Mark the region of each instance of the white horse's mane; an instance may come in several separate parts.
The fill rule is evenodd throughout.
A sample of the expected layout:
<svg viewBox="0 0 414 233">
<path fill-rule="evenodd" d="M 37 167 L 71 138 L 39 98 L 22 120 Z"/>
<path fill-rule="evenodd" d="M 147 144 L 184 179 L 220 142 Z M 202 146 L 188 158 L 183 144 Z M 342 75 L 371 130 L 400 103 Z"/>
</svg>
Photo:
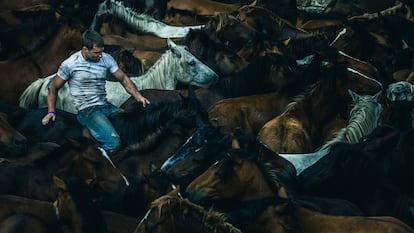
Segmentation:
<svg viewBox="0 0 414 233">
<path fill-rule="evenodd" d="M 136 11 L 130 8 L 125 6 L 123 2 L 114 0 L 110 0 L 108 4 L 105 1 L 100 4 L 90 27 L 91 29 L 95 29 L 96 23 L 98 17 L 104 14 L 110 14 L 115 16 L 121 19 L 126 23 L 135 29 L 142 32 L 148 33 L 152 33 L 161 38 L 181 38 L 186 36 L 190 29 L 201 29 L 205 25 L 187 26 L 174 26 L 168 25 L 146 14 L 136 12 Z"/>
</svg>

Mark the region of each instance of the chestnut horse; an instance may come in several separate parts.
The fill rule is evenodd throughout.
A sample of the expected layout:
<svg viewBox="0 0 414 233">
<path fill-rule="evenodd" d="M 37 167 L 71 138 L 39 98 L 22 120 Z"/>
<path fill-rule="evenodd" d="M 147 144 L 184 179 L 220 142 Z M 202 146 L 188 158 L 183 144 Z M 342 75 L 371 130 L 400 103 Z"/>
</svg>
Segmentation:
<svg viewBox="0 0 414 233">
<path fill-rule="evenodd" d="M 245 232 L 285 232 L 285 229 L 307 229 L 306 232 L 319 232 L 321 228 L 328 232 L 359 232 L 359 228 L 367 230 L 381 224 L 381 228 L 374 232 L 387 232 L 390 228 L 398 232 L 413 232 L 410 227 L 398 219 L 391 217 L 337 216 L 341 215 L 361 215 L 354 205 L 345 200 L 317 198 L 310 202 L 306 199 L 297 198 L 292 200 L 287 197 L 281 181 L 273 170 L 277 169 L 270 164 L 261 162 L 261 156 L 249 153 L 244 149 L 237 148 L 243 146 L 242 142 L 233 142 L 234 149 L 228 151 L 227 156 L 214 164 L 187 187 L 186 192 L 190 200 L 203 203 L 213 202 L 217 208 L 220 200 L 224 201 L 225 215 L 230 222 Z M 317 216 L 319 221 L 312 221 L 311 216 Z M 349 228 L 348 223 L 354 223 L 354 228 Z M 292 221 L 283 221 L 293 215 Z M 294 210 L 296 206 L 300 210 L 300 214 Z M 322 218 L 327 220 L 321 223 Z M 286 209 L 284 204 L 289 204 Z"/>
<path fill-rule="evenodd" d="M 18 104 L 18 98 L 29 85 L 40 77 L 44 77 L 53 73 L 56 71 L 61 62 L 69 56 L 71 52 L 81 47 L 81 40 L 80 40 L 82 29 L 79 24 L 74 25 L 67 23 L 59 23 L 55 32 L 49 39 L 45 41 L 43 45 L 37 49 L 31 54 L 14 60 L 6 61 L 0 61 L 0 77 L 2 77 L 3 83 L 0 88 L 1 95 L 0 102 L 14 104 Z"/>
<path fill-rule="evenodd" d="M 342 115 L 344 119 L 348 119 L 347 115 L 348 109 L 351 99 L 348 93 L 348 89 L 364 94 L 374 94 L 383 89 L 381 83 L 354 70 L 340 65 L 335 65 L 329 68 L 319 82 L 299 99 L 289 105 L 285 112 L 267 122 L 261 129 L 258 134 L 258 139 L 269 146 L 272 150 L 278 153 L 302 153 L 313 152 L 324 143 L 321 137 L 321 133 L 326 123 L 335 118 L 337 114 Z"/>
<path fill-rule="evenodd" d="M 276 92 L 272 93 L 239 97 L 223 99 L 217 102 L 208 110 L 209 118 L 213 126 L 219 127 L 222 132 L 233 133 L 240 127 L 244 132 L 256 135 L 265 123 L 283 112 L 287 105 L 293 101 L 290 97 Z"/>
</svg>

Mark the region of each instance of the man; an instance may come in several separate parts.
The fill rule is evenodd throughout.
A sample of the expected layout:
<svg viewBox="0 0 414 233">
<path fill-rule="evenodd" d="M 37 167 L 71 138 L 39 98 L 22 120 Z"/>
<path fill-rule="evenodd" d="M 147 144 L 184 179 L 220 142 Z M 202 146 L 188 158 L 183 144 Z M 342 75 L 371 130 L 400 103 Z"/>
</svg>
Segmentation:
<svg viewBox="0 0 414 233">
<path fill-rule="evenodd" d="M 80 123 L 87 128 L 95 139 L 102 144 L 103 149 L 112 154 L 118 151 L 121 145 L 120 137 L 109 120 L 109 115 L 123 110 L 113 105 L 106 100 L 106 94 L 105 85 L 107 71 L 111 72 L 116 79 L 122 84 L 126 91 L 134 97 L 137 101 L 142 103 L 144 107 L 150 103 L 146 98 L 142 96 L 128 76 L 119 68 L 115 60 L 108 54 L 104 52 L 104 41 L 101 35 L 95 31 L 91 30 L 87 30 L 82 35 L 82 46 L 81 50 L 75 53 L 62 62 L 52 83 L 49 89 L 47 100 L 48 104 L 48 113 L 42 120 L 43 125 L 48 124 L 50 120 L 54 121 L 56 117 L 55 108 L 58 90 L 68 81 L 70 91 L 74 101 L 74 104 L 78 111 L 77 118 Z"/>
</svg>

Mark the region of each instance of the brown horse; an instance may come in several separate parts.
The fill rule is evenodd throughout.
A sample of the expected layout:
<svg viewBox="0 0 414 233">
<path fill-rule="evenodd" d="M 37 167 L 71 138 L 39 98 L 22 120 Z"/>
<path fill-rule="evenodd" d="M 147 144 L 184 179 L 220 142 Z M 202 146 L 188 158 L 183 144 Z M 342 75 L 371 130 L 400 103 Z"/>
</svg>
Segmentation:
<svg viewBox="0 0 414 233">
<path fill-rule="evenodd" d="M 35 50 L 33 53 L 12 61 L 0 61 L 0 77 L 2 77 L 3 83 L 0 88 L 1 96 L 0 101 L 6 103 L 17 104 L 20 95 L 32 82 L 41 77 L 45 77 L 55 72 L 62 61 L 73 51 L 80 48 L 80 38 L 83 27 L 82 29 L 78 23 L 74 26 L 68 23 L 62 23 L 57 26 L 56 31 L 49 39 L 45 41 L 44 45 Z"/>
<path fill-rule="evenodd" d="M 341 65 L 335 65 L 328 69 L 323 78 L 300 99 L 290 104 L 285 112 L 274 118 L 264 125 L 258 134 L 258 139 L 269 146 L 272 150 L 278 153 L 303 153 L 312 152 L 322 145 L 321 138 L 321 133 L 326 123 L 335 118 L 337 114 L 342 115 L 344 119 L 348 119 L 348 108 L 351 101 L 348 91 L 348 88 L 358 93 L 375 94 L 382 89 L 382 85 L 377 81 L 353 70 Z"/>
<path fill-rule="evenodd" d="M 226 13 L 218 13 L 213 16 L 209 17 L 209 20 L 206 24 L 205 29 L 210 30 L 211 33 L 215 34 L 220 41 L 226 44 L 231 48 L 235 50 L 239 50 L 246 43 L 255 39 L 257 33 L 255 29 L 237 19 L 236 17 L 230 14 Z"/>
<path fill-rule="evenodd" d="M 125 216 L 114 212 L 104 211 L 95 203 L 93 193 L 90 189 L 89 185 L 83 180 L 78 177 L 69 177 L 63 180 L 56 176 L 54 176 L 53 181 L 58 190 L 58 195 L 54 205 L 56 209 L 57 215 L 63 227 L 67 228 L 71 232 L 97 232 L 120 233 L 132 233 L 138 224 L 138 219 L 136 218 Z"/>
<path fill-rule="evenodd" d="M 0 42 L 3 46 L 0 49 L 0 60 L 8 60 L 25 55 L 37 48 L 39 44 L 43 43 L 43 40 L 52 34 L 58 20 L 61 16 L 50 4 L 40 4 L 21 9 L 5 10 L 0 11 L 0 20 L 2 27 L 0 30 Z"/>
<path fill-rule="evenodd" d="M 226 221 L 220 213 L 213 210 L 207 210 L 202 207 L 191 202 L 186 199 L 165 195 L 153 201 L 152 205 L 147 214 L 140 222 L 134 232 L 135 233 L 160 233 L 175 232 L 190 233 L 194 232 L 207 233 L 218 233 L 222 232 L 231 233 L 239 233 L 241 231 Z"/>
<path fill-rule="evenodd" d="M 272 93 L 238 97 L 232 98 L 228 98 L 218 101 L 208 109 L 209 118 L 213 126 L 219 127 L 221 131 L 231 133 L 236 131 L 236 129 L 241 128 L 244 132 L 256 135 L 265 123 L 283 112 L 288 104 L 294 101 L 289 97 L 276 92 Z"/>
<path fill-rule="evenodd" d="M 241 70 L 246 67 L 247 61 L 238 55 L 235 50 L 231 49 L 218 39 L 216 35 L 209 30 L 205 29 L 199 29 L 197 30 L 190 30 L 186 36 L 182 39 L 181 44 L 188 46 L 189 51 L 214 70 L 220 77 L 224 77 L 235 73 Z"/>
<path fill-rule="evenodd" d="M 278 179 L 273 166 L 267 163 L 263 163 L 261 156 L 248 153 L 238 148 L 245 146 L 241 141 L 234 141 L 234 150 L 229 150 L 226 156 L 214 164 L 188 186 L 186 192 L 191 200 L 199 202 L 213 201 L 216 208 L 220 200 L 224 201 L 226 216 L 229 221 L 245 232 L 284 232 L 287 228 L 295 231 L 316 232 L 323 228 L 325 232 L 358 232 L 359 227 L 367 230 L 380 224 L 385 231 L 379 230 L 374 231 L 386 232 L 390 229 L 394 229 L 398 232 L 412 232 L 411 228 L 396 218 L 390 217 L 337 216 L 341 215 L 361 215 L 350 202 L 337 199 L 310 198 L 287 199 L 282 184 Z M 318 217 L 318 221 L 313 221 L 312 216 Z M 348 226 L 352 222 L 355 229 Z"/>
<path fill-rule="evenodd" d="M 12 126 L 10 124 L 7 119 L 8 118 L 6 114 L 2 112 L 0 112 L 0 156 L 3 157 L 15 157 L 13 156 L 18 155 L 21 153 L 26 149 L 27 143 L 27 138 L 25 137 L 18 131 Z"/>
<path fill-rule="evenodd" d="M 321 233 L 335 232 L 342 233 L 375 232 L 383 233 L 390 232 L 408 233 L 414 231 L 411 227 L 396 218 L 388 216 L 343 216 L 324 214 L 319 211 L 316 211 L 295 202 L 295 200 L 286 200 L 274 197 L 272 201 L 264 200 L 263 203 L 256 201 L 257 206 L 265 205 L 261 213 L 254 215 L 243 216 L 238 220 L 240 224 L 239 228 L 245 232 L 281 233 L 294 232 Z M 266 202 L 271 203 L 266 206 Z M 250 221 L 250 219 L 255 219 Z"/>
<path fill-rule="evenodd" d="M 122 183 L 117 181 L 122 180 L 123 184 L 127 185 L 125 178 L 106 156 L 106 154 L 93 143 L 89 140 L 81 139 L 70 139 L 66 144 L 49 151 L 49 153 L 30 163 L 21 163 L 4 162 L 0 163 L 1 183 L 0 193 L 18 195 L 43 200 L 53 201 L 56 197 L 57 191 L 52 182 L 52 176 L 57 174 L 63 177 L 71 175 L 77 175 L 86 180 L 93 180 L 97 187 L 107 192 L 111 192 L 112 185 Z"/>
<path fill-rule="evenodd" d="M 58 219 L 52 202 L 46 201 L 37 200 L 25 197 L 20 196 L 8 195 L 0 195 L 0 205 L 2 206 L 2 210 L 0 213 L 0 224 L 2 227 L 0 231 L 14 233 L 20 232 L 24 232 L 23 224 L 28 224 L 33 227 L 32 231 L 25 231 L 28 232 L 36 232 L 37 226 L 41 228 L 46 228 L 48 231 L 41 231 L 38 233 L 45 232 L 61 232 L 60 223 Z M 11 231 L 13 230 L 12 226 L 15 230 L 19 226 L 21 231 Z M 35 219 L 35 221 L 30 221 L 30 219 Z"/>
</svg>

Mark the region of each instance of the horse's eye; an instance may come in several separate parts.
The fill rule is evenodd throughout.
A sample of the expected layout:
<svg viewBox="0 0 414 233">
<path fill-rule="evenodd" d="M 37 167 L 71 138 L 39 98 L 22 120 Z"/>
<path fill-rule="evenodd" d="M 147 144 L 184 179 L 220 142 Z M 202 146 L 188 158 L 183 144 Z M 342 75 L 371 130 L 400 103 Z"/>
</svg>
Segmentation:
<svg viewBox="0 0 414 233">
<path fill-rule="evenodd" d="M 193 60 L 192 60 L 188 62 L 188 65 L 193 66 L 197 63 Z"/>
</svg>

